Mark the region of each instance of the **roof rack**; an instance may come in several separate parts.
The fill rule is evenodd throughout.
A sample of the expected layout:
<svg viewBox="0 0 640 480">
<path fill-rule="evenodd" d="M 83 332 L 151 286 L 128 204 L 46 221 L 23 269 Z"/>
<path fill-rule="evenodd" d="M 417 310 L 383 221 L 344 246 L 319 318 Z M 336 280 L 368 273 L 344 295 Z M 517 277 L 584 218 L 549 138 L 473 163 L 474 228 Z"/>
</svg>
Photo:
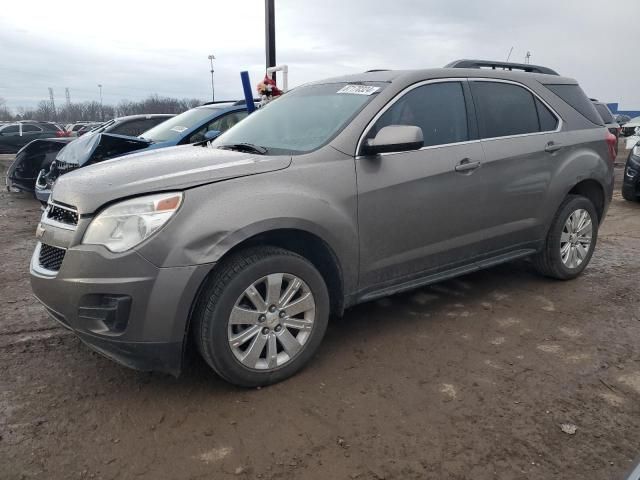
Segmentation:
<svg viewBox="0 0 640 480">
<path fill-rule="evenodd" d="M 203 103 L 199 106 L 209 105 L 220 104 L 228 103 L 232 103 L 232 104 L 236 102 L 236 100 L 222 100 L 220 101 L 211 101 Z"/>
<path fill-rule="evenodd" d="M 240 100 L 239 100 L 232 104 L 234 106 L 246 105 L 246 100 L 244 99 Z M 254 97 L 253 101 L 254 103 L 258 103 L 262 100 L 258 99 L 255 99 Z"/>
<path fill-rule="evenodd" d="M 469 59 L 465 59 L 461 60 L 457 60 L 445 65 L 445 68 L 474 68 L 478 69 L 483 68 L 487 68 L 495 70 L 499 69 L 511 71 L 520 71 L 530 73 L 538 73 L 559 76 L 557 72 L 550 68 L 537 65 L 494 61 Z"/>
</svg>

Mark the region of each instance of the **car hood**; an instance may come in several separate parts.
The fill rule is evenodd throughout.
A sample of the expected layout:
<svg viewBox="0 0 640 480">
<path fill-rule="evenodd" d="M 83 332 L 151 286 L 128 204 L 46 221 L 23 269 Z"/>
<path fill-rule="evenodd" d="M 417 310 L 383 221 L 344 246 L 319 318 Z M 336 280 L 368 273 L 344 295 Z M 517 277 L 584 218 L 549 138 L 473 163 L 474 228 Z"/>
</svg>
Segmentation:
<svg viewBox="0 0 640 480">
<path fill-rule="evenodd" d="M 79 169 L 59 177 L 52 191 L 52 200 L 76 207 L 80 214 L 89 214 L 94 212 L 104 204 L 122 198 L 158 191 L 179 190 L 238 177 L 268 172 L 287 168 L 291 162 L 291 156 L 269 156 L 225 150 L 203 146 L 186 145 L 146 151 L 121 158 L 109 160 Z"/>
<path fill-rule="evenodd" d="M 74 140 L 64 147 L 57 155 L 56 160 L 70 164 L 81 166 L 86 164 L 104 160 L 125 154 L 148 147 L 151 143 L 151 141 L 136 137 L 105 133 L 97 133 L 93 134 L 89 133 L 82 136 Z"/>
</svg>

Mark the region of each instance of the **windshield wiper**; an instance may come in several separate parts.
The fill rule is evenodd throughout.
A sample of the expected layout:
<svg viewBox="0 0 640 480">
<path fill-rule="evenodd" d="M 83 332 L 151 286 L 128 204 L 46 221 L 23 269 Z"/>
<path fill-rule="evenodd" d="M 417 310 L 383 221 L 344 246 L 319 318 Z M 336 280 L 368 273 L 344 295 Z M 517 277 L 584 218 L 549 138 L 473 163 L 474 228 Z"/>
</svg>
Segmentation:
<svg viewBox="0 0 640 480">
<path fill-rule="evenodd" d="M 265 147 L 261 146 L 243 142 L 243 143 L 230 144 L 226 144 L 218 146 L 217 148 L 249 152 L 253 153 L 262 154 L 266 154 L 269 150 Z"/>
</svg>

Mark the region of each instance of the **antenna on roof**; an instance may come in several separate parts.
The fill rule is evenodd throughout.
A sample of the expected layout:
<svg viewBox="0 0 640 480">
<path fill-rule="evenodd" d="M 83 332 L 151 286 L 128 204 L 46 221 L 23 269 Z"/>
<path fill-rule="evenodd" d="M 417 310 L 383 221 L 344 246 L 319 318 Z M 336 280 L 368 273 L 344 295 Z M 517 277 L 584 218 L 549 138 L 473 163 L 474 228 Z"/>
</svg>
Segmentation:
<svg viewBox="0 0 640 480">
<path fill-rule="evenodd" d="M 506 62 L 508 62 L 513 51 L 514 47 L 512 46 L 506 59 Z"/>
</svg>

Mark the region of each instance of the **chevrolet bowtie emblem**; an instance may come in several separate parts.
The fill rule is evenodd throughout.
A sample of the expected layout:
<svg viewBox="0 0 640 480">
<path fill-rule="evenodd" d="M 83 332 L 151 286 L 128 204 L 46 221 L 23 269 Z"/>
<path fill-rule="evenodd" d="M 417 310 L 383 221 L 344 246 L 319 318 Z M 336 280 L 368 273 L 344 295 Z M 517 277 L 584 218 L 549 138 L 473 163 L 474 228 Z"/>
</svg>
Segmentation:
<svg viewBox="0 0 640 480">
<path fill-rule="evenodd" d="M 40 239 L 41 238 L 42 238 L 45 232 L 45 228 L 40 224 L 39 223 L 36 229 L 36 238 Z"/>
</svg>

